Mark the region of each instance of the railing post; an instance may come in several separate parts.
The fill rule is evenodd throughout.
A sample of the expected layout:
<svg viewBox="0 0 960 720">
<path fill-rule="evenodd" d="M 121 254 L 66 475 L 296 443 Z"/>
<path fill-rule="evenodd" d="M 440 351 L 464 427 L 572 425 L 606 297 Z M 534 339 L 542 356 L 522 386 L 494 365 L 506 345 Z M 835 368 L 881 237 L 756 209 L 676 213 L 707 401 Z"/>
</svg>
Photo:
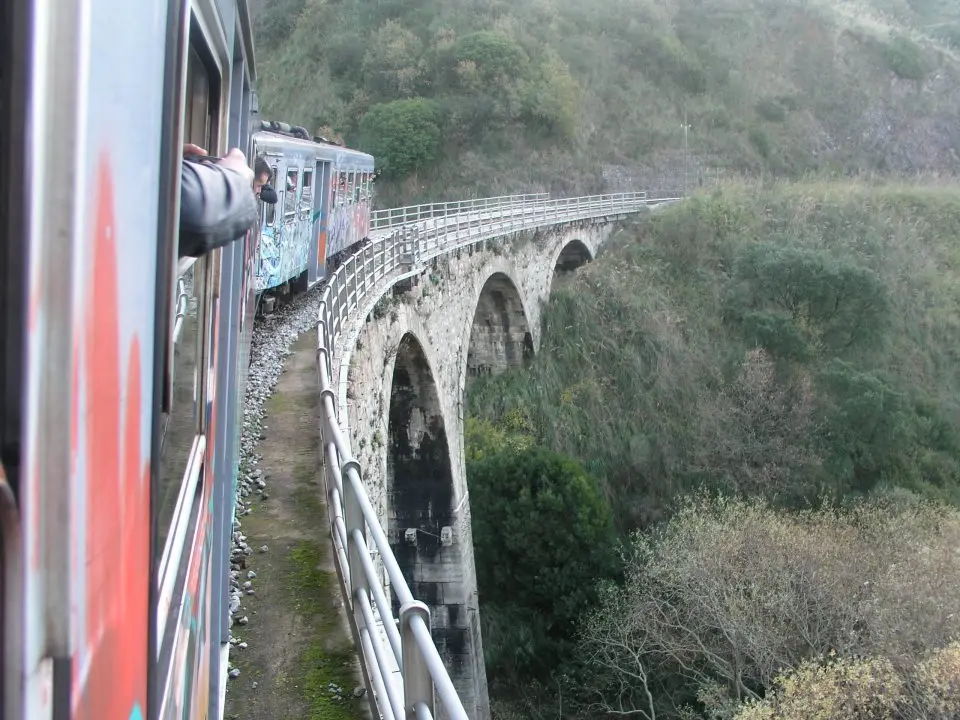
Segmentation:
<svg viewBox="0 0 960 720">
<path fill-rule="evenodd" d="M 431 628 L 430 613 L 428 607 L 420 601 L 414 601 L 401 606 L 399 614 L 403 663 L 402 675 L 403 681 L 405 718 L 409 720 L 417 720 L 417 705 L 425 705 L 431 717 L 435 717 L 435 701 L 433 684 L 428 667 L 418 646 L 411 622 L 415 616 L 419 616 L 423 621 L 427 629 Z"/>
<path fill-rule="evenodd" d="M 363 514 L 357 491 L 351 471 L 360 477 L 359 464 L 356 460 L 350 460 L 341 466 L 341 476 L 343 488 L 344 521 L 348 542 L 347 554 L 350 580 L 351 600 L 351 608 L 360 627 L 364 626 L 363 617 L 357 606 L 356 599 L 358 590 L 367 588 L 367 581 L 360 554 L 364 551 L 355 538 L 354 530 L 358 530 L 360 535 L 366 544 L 366 528 Z M 334 394 L 332 389 L 328 391 L 332 398 Z M 370 628 L 371 633 L 375 632 L 375 628 Z"/>
</svg>

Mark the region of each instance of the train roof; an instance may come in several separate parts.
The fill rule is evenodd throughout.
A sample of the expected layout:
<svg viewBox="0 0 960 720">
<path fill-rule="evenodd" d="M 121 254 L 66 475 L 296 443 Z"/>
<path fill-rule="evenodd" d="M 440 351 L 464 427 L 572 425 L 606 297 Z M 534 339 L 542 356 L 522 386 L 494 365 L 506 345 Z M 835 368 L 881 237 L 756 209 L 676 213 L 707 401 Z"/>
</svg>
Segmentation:
<svg viewBox="0 0 960 720">
<path fill-rule="evenodd" d="M 341 168 L 370 172 L 374 171 L 375 164 L 374 157 L 370 154 L 336 145 L 308 140 L 268 130 L 254 132 L 253 138 L 259 155 L 280 155 L 294 153 L 313 157 L 318 160 L 330 161 Z"/>
</svg>

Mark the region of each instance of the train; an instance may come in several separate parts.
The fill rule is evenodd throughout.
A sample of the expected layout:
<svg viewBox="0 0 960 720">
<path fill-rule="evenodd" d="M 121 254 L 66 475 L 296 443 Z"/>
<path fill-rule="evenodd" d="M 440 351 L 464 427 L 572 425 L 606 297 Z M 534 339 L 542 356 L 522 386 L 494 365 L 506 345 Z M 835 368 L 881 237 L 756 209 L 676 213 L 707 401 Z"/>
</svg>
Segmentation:
<svg viewBox="0 0 960 720">
<path fill-rule="evenodd" d="M 374 159 L 288 125 L 259 118 L 256 63 L 248 0 L 88 0 L 71 4 L 42 0 L 6 0 L 0 4 L 0 199 L 0 679 L 0 716 L 6 720 L 167 720 L 223 718 L 230 632 L 228 568 L 237 484 L 240 430 L 254 316 L 285 296 L 323 282 L 333 264 L 365 241 L 373 198 Z M 220 156 L 233 146 L 269 163 L 278 196 L 276 205 L 261 204 L 260 224 L 238 240 L 201 258 L 178 258 L 179 168 L 187 142 Z"/>
<path fill-rule="evenodd" d="M 372 192 L 375 164 L 371 155 L 332 144 L 320 137 L 311 138 L 304 129 L 278 122 L 261 121 L 261 129 L 252 137 L 252 153 L 267 162 L 277 189 L 278 200 L 276 204 L 261 203 L 261 225 L 256 282 L 258 297 L 269 300 L 311 288 L 325 277 L 351 249 L 364 241 L 370 230 Z"/>
</svg>

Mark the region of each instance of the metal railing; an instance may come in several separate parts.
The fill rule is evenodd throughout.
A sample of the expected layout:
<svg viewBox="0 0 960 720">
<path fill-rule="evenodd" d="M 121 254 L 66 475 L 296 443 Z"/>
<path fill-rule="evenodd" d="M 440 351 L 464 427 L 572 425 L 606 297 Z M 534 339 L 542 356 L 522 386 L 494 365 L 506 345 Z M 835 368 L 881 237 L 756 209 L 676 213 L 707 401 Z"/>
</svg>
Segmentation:
<svg viewBox="0 0 960 720">
<path fill-rule="evenodd" d="M 360 466 L 351 452 L 345 411 L 346 389 L 349 361 L 354 339 L 349 334 L 359 333 L 364 318 L 392 284 L 421 270 L 428 260 L 459 247 L 516 232 L 552 225 L 634 213 L 654 203 L 670 202 L 676 198 L 648 201 L 646 193 L 624 193 L 552 200 L 542 194 L 416 206 L 376 213 L 380 228 L 393 228 L 346 259 L 329 278 L 320 298 L 317 362 L 322 405 L 321 420 L 325 478 L 337 570 L 368 685 L 373 691 L 372 707 L 385 720 L 425 720 L 435 717 L 435 701 L 438 697 L 446 718 L 466 720 L 468 716 L 431 637 L 431 617 L 426 604 L 415 600 L 395 558 L 375 510 L 363 485 Z M 394 620 L 390 601 L 373 561 L 378 555 L 400 605 L 399 618 Z"/>
<path fill-rule="evenodd" d="M 524 194 L 426 204 L 379 210 L 371 213 L 371 231 L 380 231 L 414 223 L 430 218 L 482 210 L 496 210 L 532 201 L 549 199 L 548 193 Z"/>
</svg>

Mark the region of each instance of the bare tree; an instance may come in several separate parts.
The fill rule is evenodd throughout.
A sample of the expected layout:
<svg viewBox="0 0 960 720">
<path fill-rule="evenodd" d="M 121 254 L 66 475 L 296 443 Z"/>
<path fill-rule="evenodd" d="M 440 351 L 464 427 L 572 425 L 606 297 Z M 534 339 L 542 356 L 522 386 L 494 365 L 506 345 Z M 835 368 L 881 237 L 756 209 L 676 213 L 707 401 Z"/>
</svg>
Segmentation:
<svg viewBox="0 0 960 720">
<path fill-rule="evenodd" d="M 887 659 L 896 670 L 912 665 L 918 653 L 945 645 L 960 627 L 960 514 L 930 505 L 876 502 L 849 510 L 782 514 L 759 502 L 698 499 L 690 502 L 655 536 L 635 536 L 624 589 L 606 591 L 602 607 L 583 624 L 582 653 L 607 681 L 597 692 L 596 709 L 611 715 L 634 715 L 652 720 L 664 703 L 654 690 L 665 672 L 686 678 L 694 687 L 719 682 L 736 702 L 756 698 L 785 670 L 833 651 L 841 656 L 872 655 Z"/>
</svg>

